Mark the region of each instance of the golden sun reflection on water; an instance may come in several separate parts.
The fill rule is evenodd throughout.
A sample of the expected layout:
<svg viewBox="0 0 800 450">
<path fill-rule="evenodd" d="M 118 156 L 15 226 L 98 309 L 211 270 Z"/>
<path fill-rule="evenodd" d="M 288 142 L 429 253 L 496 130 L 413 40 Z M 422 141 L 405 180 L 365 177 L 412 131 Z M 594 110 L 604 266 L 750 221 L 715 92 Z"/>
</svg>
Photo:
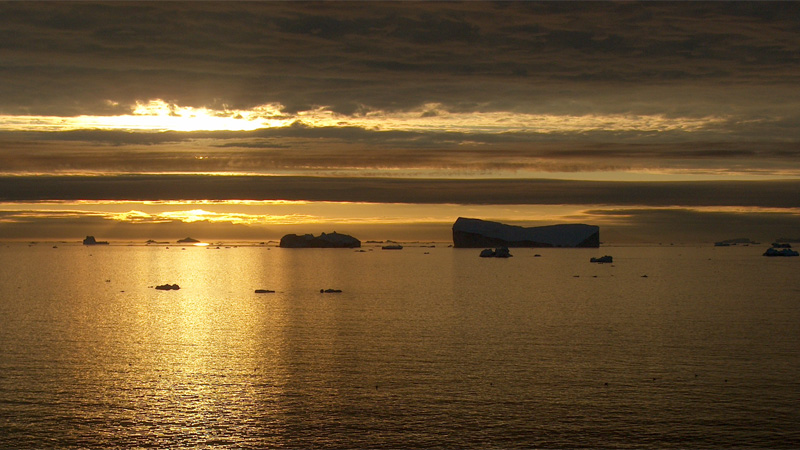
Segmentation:
<svg viewBox="0 0 800 450">
<path fill-rule="evenodd" d="M 177 291 L 141 290 L 137 303 L 141 320 L 142 345 L 131 346 L 131 359 L 139 361 L 139 379 L 149 380 L 148 395 L 134 400 L 135 408 L 164 416 L 168 422 L 173 424 L 166 442 L 174 443 L 175 436 L 192 436 L 199 440 L 190 444 L 214 442 L 215 436 L 232 426 L 241 426 L 259 418 L 275 421 L 278 416 L 264 417 L 278 409 L 286 378 L 286 363 L 281 360 L 284 345 L 282 331 L 286 329 L 283 298 L 279 296 L 260 297 L 242 286 L 252 286 L 254 273 L 275 272 L 272 268 L 265 270 L 252 263 L 259 261 L 243 257 L 234 249 L 223 251 L 191 246 L 183 249 L 142 248 L 135 269 L 152 283 L 178 283 L 182 288 Z M 237 444 L 233 442 L 219 442 L 228 445 Z M 151 411 L 157 404 L 160 411 Z"/>
<path fill-rule="evenodd" d="M 709 435 L 699 446 L 710 448 L 741 441 L 754 448 L 775 448 L 794 430 L 793 400 L 796 389 L 796 278 L 792 261 L 764 261 L 757 247 L 612 247 L 616 265 L 595 266 L 587 262 L 597 249 L 514 249 L 514 258 L 495 260 L 479 259 L 475 250 L 409 245 L 400 252 L 383 252 L 376 244 L 359 253 L 348 249 L 312 249 L 113 246 L 11 246 L 0 252 L 6 270 L 0 272 L 0 314 L 2 341 L 0 392 L 2 430 L 16 439 L 11 448 L 218 448 L 428 448 L 435 442 L 454 448 L 486 447 L 511 442 L 520 447 L 553 446 L 571 448 L 605 435 L 610 448 L 624 446 L 636 437 L 654 433 L 673 445 L 676 429 L 684 443 Z M 180 291 L 157 291 L 152 285 L 177 282 Z M 319 288 L 341 288 L 342 294 L 319 294 Z M 274 289 L 275 294 L 255 294 L 255 288 Z M 554 423 L 562 428 L 539 435 Z M 777 413 L 754 416 L 751 411 L 772 411 Z M 710 424 L 698 423 L 697 417 L 709 417 Z M 765 298 L 763 286 L 775 286 Z"/>
</svg>

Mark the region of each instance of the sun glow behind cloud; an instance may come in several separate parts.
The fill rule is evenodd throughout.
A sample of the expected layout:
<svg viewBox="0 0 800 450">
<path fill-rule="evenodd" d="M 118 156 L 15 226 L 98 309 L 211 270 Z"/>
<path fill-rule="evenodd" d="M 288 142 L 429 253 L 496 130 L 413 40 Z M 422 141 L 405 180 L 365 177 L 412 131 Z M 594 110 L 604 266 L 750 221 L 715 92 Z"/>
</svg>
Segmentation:
<svg viewBox="0 0 800 450">
<path fill-rule="evenodd" d="M 326 107 L 318 107 L 293 114 L 285 114 L 283 105 L 276 103 L 264 104 L 248 110 L 183 106 L 157 99 L 130 105 L 131 114 L 108 116 L 83 115 L 74 117 L 7 115 L 0 116 L 0 131 L 69 131 L 82 129 L 113 130 L 134 132 L 195 131 L 249 131 L 266 128 L 285 127 L 298 124 L 309 127 L 356 127 L 380 131 L 429 131 L 475 133 L 529 132 L 546 134 L 553 133 L 578 133 L 590 131 L 630 132 L 698 131 L 715 128 L 727 120 L 720 117 L 668 117 L 660 115 L 620 114 L 541 114 L 499 111 L 485 112 L 452 112 L 439 103 L 430 103 L 413 110 L 395 112 L 374 110 L 352 115 L 339 114 Z"/>
<path fill-rule="evenodd" d="M 139 102 L 130 106 L 131 114 L 108 116 L 96 116 L 84 115 L 73 117 L 39 116 L 0 116 L 0 130 L 19 131 L 68 131 L 84 129 L 129 131 L 133 132 L 196 131 L 247 131 L 264 128 L 288 126 L 295 120 L 283 116 L 281 112 L 282 106 L 278 104 L 264 104 L 249 110 L 225 109 L 215 110 L 204 107 L 197 108 L 176 105 L 159 99 L 146 102 Z"/>
<path fill-rule="evenodd" d="M 146 220 L 158 222 L 168 222 L 177 221 L 185 223 L 203 222 L 214 223 L 224 223 L 238 225 L 259 225 L 282 224 L 313 223 L 321 219 L 312 215 L 296 214 L 286 214 L 282 215 L 272 214 L 256 214 L 225 212 L 216 212 L 199 209 L 185 210 L 169 211 L 150 215 Z M 125 221 L 128 218 L 124 214 L 116 216 L 115 220 Z"/>
</svg>

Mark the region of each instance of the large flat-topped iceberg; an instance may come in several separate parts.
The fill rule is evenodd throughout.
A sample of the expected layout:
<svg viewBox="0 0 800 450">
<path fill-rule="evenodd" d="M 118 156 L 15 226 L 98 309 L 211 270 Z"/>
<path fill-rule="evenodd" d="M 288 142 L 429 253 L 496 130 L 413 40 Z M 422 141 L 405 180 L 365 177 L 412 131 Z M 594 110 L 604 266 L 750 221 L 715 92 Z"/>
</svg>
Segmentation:
<svg viewBox="0 0 800 450">
<path fill-rule="evenodd" d="M 349 235 L 334 232 L 328 234 L 324 233 L 316 237 L 310 234 L 299 236 L 295 234 L 284 235 L 279 245 L 284 248 L 357 248 L 361 246 L 361 242 L 357 239 Z"/>
<path fill-rule="evenodd" d="M 599 247 L 599 226 L 580 224 L 566 224 L 536 227 L 523 227 L 476 219 L 459 217 L 453 225 L 453 240 L 455 248 L 497 247 L 501 246 L 510 247 Z"/>
</svg>

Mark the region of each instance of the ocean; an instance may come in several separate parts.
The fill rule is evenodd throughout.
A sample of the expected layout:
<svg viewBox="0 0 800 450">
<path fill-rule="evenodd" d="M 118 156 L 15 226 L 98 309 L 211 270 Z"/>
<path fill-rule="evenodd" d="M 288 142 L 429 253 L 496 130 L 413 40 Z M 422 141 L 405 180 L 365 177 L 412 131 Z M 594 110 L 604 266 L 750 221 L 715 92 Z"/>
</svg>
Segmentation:
<svg viewBox="0 0 800 450">
<path fill-rule="evenodd" d="M 480 249 L 454 249 L 439 243 L 434 249 L 411 243 L 402 250 L 293 249 L 259 246 L 208 247 L 123 245 L 97 246 L 10 243 L 0 247 L 0 448 L 482 448 L 799 448 L 800 436 L 800 258 L 767 258 L 760 255 L 768 246 L 605 246 L 598 249 L 511 249 L 512 259 L 478 258 Z M 614 264 L 592 264 L 589 258 L 612 255 Z M 176 283 L 181 290 L 161 291 L 153 286 Z M 339 289 L 342 293 L 320 293 L 320 289 Z M 257 295 L 256 288 L 276 291 Z"/>
</svg>

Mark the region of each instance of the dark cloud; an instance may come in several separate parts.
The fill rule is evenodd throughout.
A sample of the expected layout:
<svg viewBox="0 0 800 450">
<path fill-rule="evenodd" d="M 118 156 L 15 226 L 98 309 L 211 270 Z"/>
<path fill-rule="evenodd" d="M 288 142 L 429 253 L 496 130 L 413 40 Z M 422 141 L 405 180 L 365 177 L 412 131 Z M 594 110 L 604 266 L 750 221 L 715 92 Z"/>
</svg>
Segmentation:
<svg viewBox="0 0 800 450">
<path fill-rule="evenodd" d="M 105 101 L 109 99 L 126 104 L 157 97 L 187 105 L 247 107 L 270 102 L 282 102 L 290 112 L 324 104 L 341 113 L 354 114 L 364 109 L 403 110 L 431 101 L 453 106 L 480 105 L 482 109 L 589 113 L 595 111 L 639 112 L 655 109 L 670 115 L 690 108 L 694 114 L 739 111 L 769 104 L 747 89 L 757 85 L 786 106 L 785 91 L 793 97 L 800 70 L 800 42 L 795 38 L 800 19 L 796 3 L 759 2 L 756 7 L 746 3 L 558 3 L 421 2 L 377 2 L 371 3 L 241 2 L 5 2 L 0 5 L 0 113 L 63 114 L 105 113 L 113 109 Z"/>
<path fill-rule="evenodd" d="M 604 142 L 596 137 L 580 140 L 563 135 L 559 138 L 529 133 L 477 134 L 450 132 L 373 131 L 355 127 L 331 127 L 315 128 L 296 126 L 284 128 L 255 130 L 251 132 L 188 132 L 134 133 L 115 131 L 81 130 L 69 132 L 0 132 L 0 167 L 4 173 L 109 173 L 208 172 L 249 173 L 292 172 L 359 171 L 395 169 L 445 172 L 451 176 L 499 174 L 513 174 L 522 171 L 562 172 L 628 170 L 686 170 L 698 173 L 745 173 L 796 176 L 800 167 L 800 145 L 796 142 L 680 142 L 674 143 Z"/>
<path fill-rule="evenodd" d="M 677 206 L 726 206 L 784 208 L 800 208 L 800 181 L 744 182 L 598 182 L 551 180 L 503 180 L 481 179 L 452 180 L 361 178 L 218 176 L 213 177 L 192 175 L 174 176 L 122 176 L 67 177 L 0 177 L 0 201 L 11 202 L 54 200 L 278 200 L 397 203 L 512 204 L 549 205 L 573 204 L 578 205 Z"/>
</svg>

